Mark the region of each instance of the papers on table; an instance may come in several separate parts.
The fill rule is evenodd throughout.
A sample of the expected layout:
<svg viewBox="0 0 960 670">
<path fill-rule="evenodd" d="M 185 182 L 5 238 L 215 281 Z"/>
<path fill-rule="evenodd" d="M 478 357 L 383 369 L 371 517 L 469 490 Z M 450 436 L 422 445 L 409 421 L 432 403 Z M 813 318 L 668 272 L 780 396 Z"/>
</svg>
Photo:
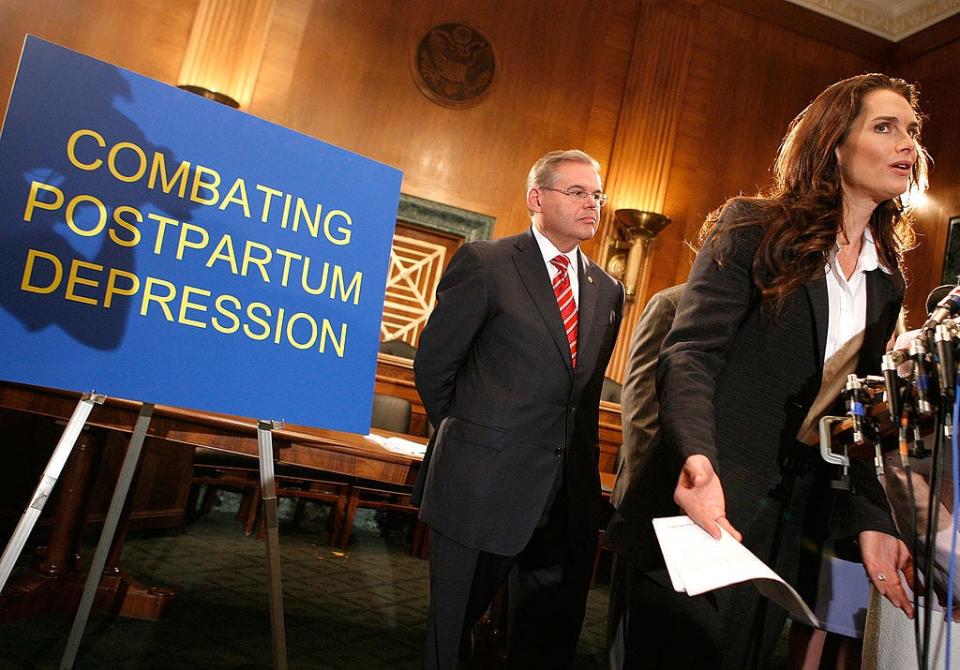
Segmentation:
<svg viewBox="0 0 960 670">
<path fill-rule="evenodd" d="M 744 546 L 721 528 L 722 537 L 717 541 L 685 515 L 653 519 L 654 527 L 674 589 L 692 596 L 734 584 L 751 581 L 761 594 L 785 609 L 798 619 L 814 627 L 820 626 L 817 618 L 792 587 Z"/>
<path fill-rule="evenodd" d="M 425 453 L 426 445 L 399 437 L 386 437 L 370 433 L 366 437 L 376 442 L 386 449 L 395 453 L 422 458 Z"/>
</svg>

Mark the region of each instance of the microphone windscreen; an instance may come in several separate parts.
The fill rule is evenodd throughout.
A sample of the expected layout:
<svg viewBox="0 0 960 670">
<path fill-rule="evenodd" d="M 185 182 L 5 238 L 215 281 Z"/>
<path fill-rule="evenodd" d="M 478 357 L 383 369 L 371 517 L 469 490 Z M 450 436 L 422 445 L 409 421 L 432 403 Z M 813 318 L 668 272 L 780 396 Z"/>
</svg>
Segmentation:
<svg viewBox="0 0 960 670">
<path fill-rule="evenodd" d="M 926 302 L 926 310 L 928 314 L 934 311 L 942 299 L 946 296 L 958 286 L 953 285 L 942 285 L 933 289 L 928 295 Z"/>
</svg>

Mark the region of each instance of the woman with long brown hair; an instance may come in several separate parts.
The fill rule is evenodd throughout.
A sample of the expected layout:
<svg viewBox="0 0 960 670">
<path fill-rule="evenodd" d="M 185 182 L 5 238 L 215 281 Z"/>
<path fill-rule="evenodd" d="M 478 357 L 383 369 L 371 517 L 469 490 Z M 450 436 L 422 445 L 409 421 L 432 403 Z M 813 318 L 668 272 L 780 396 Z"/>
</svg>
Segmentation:
<svg viewBox="0 0 960 670">
<path fill-rule="evenodd" d="M 763 667 L 784 624 L 785 612 L 761 601 L 753 585 L 738 585 L 693 598 L 673 591 L 649 525 L 649 518 L 684 512 L 716 538 L 724 528 L 790 582 L 795 583 L 801 534 L 808 503 L 832 475 L 803 437 L 840 391 L 835 384 L 849 372 L 877 373 L 904 298 L 903 253 L 913 242 L 909 219 L 904 213 L 902 195 L 926 186 L 926 157 L 918 141 L 921 121 L 915 88 L 903 81 L 877 73 L 848 78 L 827 88 L 791 123 L 775 164 L 775 184 L 757 197 L 731 199 L 706 221 L 699 252 L 658 363 L 661 440 L 644 478 L 632 482 L 606 535 L 631 567 L 625 667 Z M 913 577 L 908 554 L 895 529 L 872 469 L 858 465 L 851 470 L 854 489 L 836 495 L 832 525 L 835 537 L 857 540 L 869 578 L 891 601 L 912 616 L 912 607 L 900 584 L 900 573 Z"/>
</svg>

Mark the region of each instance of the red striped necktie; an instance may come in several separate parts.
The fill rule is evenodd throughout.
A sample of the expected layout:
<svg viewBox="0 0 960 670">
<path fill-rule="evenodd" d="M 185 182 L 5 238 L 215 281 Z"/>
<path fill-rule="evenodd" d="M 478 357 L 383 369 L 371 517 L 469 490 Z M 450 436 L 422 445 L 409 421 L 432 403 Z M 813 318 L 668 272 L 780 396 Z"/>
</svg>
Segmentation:
<svg viewBox="0 0 960 670">
<path fill-rule="evenodd" d="M 559 255 L 549 261 L 559 270 L 552 282 L 553 289 L 557 300 L 570 348 L 572 366 L 576 367 L 577 356 L 578 314 L 576 302 L 574 298 L 568 272 L 569 260 L 566 255 Z"/>
</svg>

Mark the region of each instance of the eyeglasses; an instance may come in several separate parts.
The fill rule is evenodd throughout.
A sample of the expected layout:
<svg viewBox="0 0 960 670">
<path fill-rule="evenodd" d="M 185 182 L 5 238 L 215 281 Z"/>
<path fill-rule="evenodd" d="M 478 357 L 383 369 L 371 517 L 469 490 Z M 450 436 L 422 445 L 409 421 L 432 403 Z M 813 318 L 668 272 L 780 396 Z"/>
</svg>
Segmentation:
<svg viewBox="0 0 960 670">
<path fill-rule="evenodd" d="M 567 190 L 548 187 L 540 187 L 540 189 L 558 192 L 576 199 L 582 202 L 587 202 L 589 198 L 592 198 L 598 208 L 602 208 L 608 200 L 608 195 L 600 192 L 595 192 L 591 193 L 578 189 Z"/>
</svg>

